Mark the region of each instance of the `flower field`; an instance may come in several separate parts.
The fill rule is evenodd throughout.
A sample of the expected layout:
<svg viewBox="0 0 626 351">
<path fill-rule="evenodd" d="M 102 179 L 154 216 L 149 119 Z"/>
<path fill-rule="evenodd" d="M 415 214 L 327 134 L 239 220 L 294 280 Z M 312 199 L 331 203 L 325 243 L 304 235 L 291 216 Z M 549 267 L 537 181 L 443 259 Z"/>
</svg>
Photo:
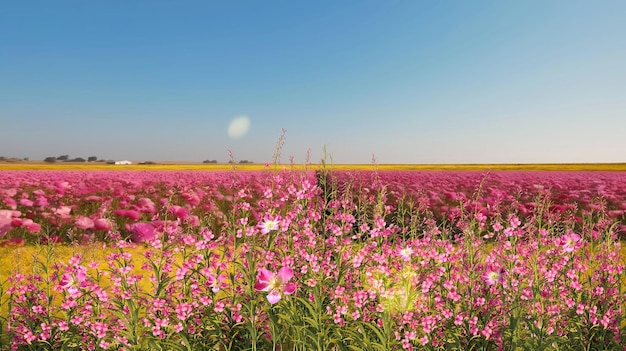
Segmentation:
<svg viewBox="0 0 626 351">
<path fill-rule="evenodd" d="M 626 239 L 626 172 L 354 171 L 329 171 L 323 168 L 311 172 L 303 169 L 280 170 L 228 171 L 3 170 L 0 180 L 0 350 L 545 350 L 626 350 L 626 292 L 622 240 Z"/>
</svg>

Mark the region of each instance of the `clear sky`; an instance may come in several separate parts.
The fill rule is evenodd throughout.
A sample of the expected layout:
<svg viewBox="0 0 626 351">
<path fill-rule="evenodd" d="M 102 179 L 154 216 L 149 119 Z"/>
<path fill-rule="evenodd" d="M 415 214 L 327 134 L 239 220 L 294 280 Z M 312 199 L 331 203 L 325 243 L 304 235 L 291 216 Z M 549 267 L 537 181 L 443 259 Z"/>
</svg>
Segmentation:
<svg viewBox="0 0 626 351">
<path fill-rule="evenodd" d="M 66 154 L 75 157 L 95 156 L 106 159 L 201 161 L 207 159 L 228 160 L 227 150 L 232 150 L 237 160 L 269 161 L 282 128 L 287 130 L 282 162 L 291 155 L 300 163 L 309 148 L 317 164 L 325 145 L 334 163 L 370 163 L 373 154 L 378 163 L 516 163 L 557 162 L 626 162 L 626 1 L 428 1 L 416 0 L 394 1 L 224 1 L 96 0 L 14 1 L 0 0 L 0 155 L 35 159 Z M 228 137 L 229 123 L 239 116 L 249 116 L 249 131 L 237 139 Z"/>
</svg>

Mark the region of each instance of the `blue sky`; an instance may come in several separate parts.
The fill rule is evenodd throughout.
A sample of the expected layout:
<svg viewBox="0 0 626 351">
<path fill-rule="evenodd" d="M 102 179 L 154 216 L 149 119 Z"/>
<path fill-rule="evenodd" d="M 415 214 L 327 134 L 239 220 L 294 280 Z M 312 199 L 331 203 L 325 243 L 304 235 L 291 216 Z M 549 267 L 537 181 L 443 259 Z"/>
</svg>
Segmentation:
<svg viewBox="0 0 626 351">
<path fill-rule="evenodd" d="M 209 158 L 227 162 L 230 149 L 238 160 L 269 161 L 282 128 L 287 130 L 282 162 L 291 155 L 300 163 L 311 148 L 313 164 L 320 160 L 325 146 L 335 163 L 371 163 L 373 154 L 378 163 L 525 163 L 548 162 L 626 162 L 626 1 L 305 1 L 35 1 L 0 1 L 0 155 L 36 159 L 64 154 L 74 157 L 96 156 L 107 159 L 201 161 Z M 238 139 L 230 139 L 227 132 L 231 119 L 244 115 L 250 117 L 249 133 Z"/>
</svg>

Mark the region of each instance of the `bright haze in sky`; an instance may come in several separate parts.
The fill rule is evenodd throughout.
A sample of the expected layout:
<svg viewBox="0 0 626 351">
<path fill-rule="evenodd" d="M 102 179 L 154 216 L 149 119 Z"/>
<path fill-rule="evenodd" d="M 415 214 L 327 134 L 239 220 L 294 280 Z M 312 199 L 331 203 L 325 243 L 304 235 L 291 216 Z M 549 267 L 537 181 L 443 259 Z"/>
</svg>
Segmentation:
<svg viewBox="0 0 626 351">
<path fill-rule="evenodd" d="M 324 146 L 335 163 L 370 163 L 374 155 L 377 163 L 532 163 L 555 162 L 626 162 L 626 1 L 194 1 L 81 1 L 77 0 L 39 1 L 4 1 L 0 8 L 0 156 L 42 159 L 48 156 L 97 157 L 103 159 L 203 161 L 211 158 L 226 163 L 230 149 L 238 160 L 270 161 L 283 127 L 287 130 L 281 161 L 303 162 L 309 148 L 315 164 L 322 158 Z"/>
</svg>

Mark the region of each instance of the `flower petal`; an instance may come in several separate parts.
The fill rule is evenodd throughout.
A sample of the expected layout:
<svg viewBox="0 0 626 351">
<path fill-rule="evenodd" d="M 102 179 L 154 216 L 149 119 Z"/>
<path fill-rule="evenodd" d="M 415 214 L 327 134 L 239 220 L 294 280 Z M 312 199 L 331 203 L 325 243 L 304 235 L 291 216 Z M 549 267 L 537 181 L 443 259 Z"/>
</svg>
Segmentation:
<svg viewBox="0 0 626 351">
<path fill-rule="evenodd" d="M 256 281 L 254 285 L 254 289 L 257 291 L 267 291 L 267 290 L 269 287 L 269 283 L 265 281 Z"/>
<path fill-rule="evenodd" d="M 274 304 L 278 302 L 281 298 L 281 297 L 280 293 L 275 290 L 272 290 L 267 296 L 267 298 L 270 303 L 270 304 Z"/>
<path fill-rule="evenodd" d="M 296 289 L 296 283 L 289 283 L 285 285 L 283 292 L 284 293 L 289 295 L 294 293 Z"/>
<path fill-rule="evenodd" d="M 287 267 L 283 267 L 279 270 L 278 275 L 278 276 L 283 283 L 285 283 L 289 281 L 293 276 L 293 272 L 291 268 Z"/>
<path fill-rule="evenodd" d="M 261 268 L 257 276 L 258 281 L 267 282 L 271 281 L 274 277 L 276 275 L 272 272 L 266 269 Z"/>
</svg>

